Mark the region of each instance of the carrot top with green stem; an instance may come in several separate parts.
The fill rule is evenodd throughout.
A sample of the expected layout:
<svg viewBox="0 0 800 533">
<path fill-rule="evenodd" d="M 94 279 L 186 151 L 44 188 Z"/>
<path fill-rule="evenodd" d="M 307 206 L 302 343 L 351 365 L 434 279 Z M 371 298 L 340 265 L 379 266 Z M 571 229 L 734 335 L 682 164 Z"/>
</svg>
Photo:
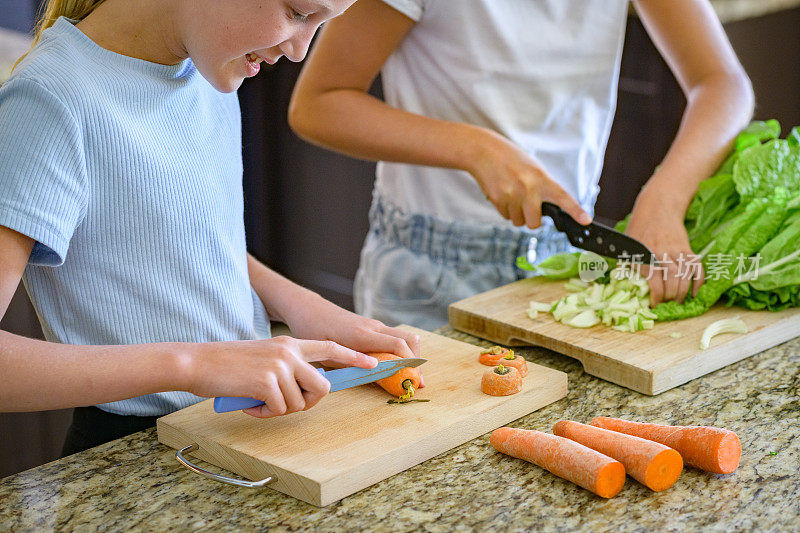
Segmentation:
<svg viewBox="0 0 800 533">
<path fill-rule="evenodd" d="M 419 387 L 421 379 L 420 371 L 416 368 L 410 367 L 406 367 L 399 370 L 391 376 L 376 381 L 375 383 L 394 396 L 399 400 L 393 403 L 407 403 Z M 370 353 L 370 355 L 381 361 L 399 359 L 399 356 L 389 353 Z"/>
<path fill-rule="evenodd" d="M 500 364 L 495 367 L 486 370 L 481 381 L 481 389 L 485 394 L 493 396 L 505 396 L 517 393 L 522 389 L 522 376 L 516 368 L 504 366 Z"/>
<path fill-rule="evenodd" d="M 503 365 L 516 368 L 522 378 L 527 375 L 528 371 L 526 360 L 520 355 L 515 355 L 513 351 L 509 350 L 508 354 L 507 354 L 498 361 L 498 363 Z"/>
<path fill-rule="evenodd" d="M 500 360 L 510 355 L 512 359 L 514 355 L 513 350 L 507 349 L 497 345 L 496 345 L 488 349 L 481 351 L 478 360 L 480 363 L 488 366 L 496 366 Z"/>
</svg>

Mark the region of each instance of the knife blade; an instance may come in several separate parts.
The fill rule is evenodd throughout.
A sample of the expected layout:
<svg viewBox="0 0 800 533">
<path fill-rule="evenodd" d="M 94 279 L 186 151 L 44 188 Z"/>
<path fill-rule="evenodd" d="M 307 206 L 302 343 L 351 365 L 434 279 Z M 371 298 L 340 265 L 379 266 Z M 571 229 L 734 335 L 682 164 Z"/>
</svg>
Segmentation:
<svg viewBox="0 0 800 533">
<path fill-rule="evenodd" d="M 402 368 L 419 366 L 428 360 L 420 358 L 402 358 L 379 362 L 377 366 L 371 369 L 367 369 L 356 367 L 350 367 L 332 370 L 316 369 L 319 373 L 331 383 L 330 393 L 344 389 L 373 382 L 393 375 Z M 239 410 L 262 405 L 266 403 L 254 398 L 236 397 L 215 397 L 214 402 L 214 411 L 220 413 Z"/>
<path fill-rule="evenodd" d="M 542 214 L 551 218 L 559 231 L 565 233 L 570 243 L 574 246 L 606 257 L 621 258 L 631 261 L 638 257 L 645 263 L 651 263 L 652 252 L 642 243 L 631 237 L 602 224 L 593 222 L 584 227 L 557 205 L 549 202 L 542 202 Z"/>
</svg>

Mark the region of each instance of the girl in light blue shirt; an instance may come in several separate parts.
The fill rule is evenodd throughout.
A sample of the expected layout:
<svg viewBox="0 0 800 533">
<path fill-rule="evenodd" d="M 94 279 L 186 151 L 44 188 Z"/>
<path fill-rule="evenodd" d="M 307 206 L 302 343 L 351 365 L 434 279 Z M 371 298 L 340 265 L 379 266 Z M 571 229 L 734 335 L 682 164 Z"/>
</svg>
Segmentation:
<svg viewBox="0 0 800 533">
<path fill-rule="evenodd" d="M 354 0 L 139 0 L 133 10 L 126 0 L 50 0 L 37 30 L 37 42 L 0 90 L 0 317 L 4 313 L 21 278 L 40 317 L 47 343 L 0 332 L 0 411 L 26 411 L 97 405 L 76 412 L 70 453 L 153 423 L 155 418 L 210 396 L 246 396 L 264 400 L 266 405 L 246 411 L 262 418 L 309 409 L 327 393 L 329 385 L 308 362 L 369 368 L 377 362 L 362 352 L 392 352 L 407 357 L 419 352 L 418 336 L 350 313 L 274 273 L 246 252 L 243 219 L 240 113 L 235 92 L 244 79 L 258 73 L 260 62 L 301 61 L 319 24 L 343 12 Z M 269 317 L 287 323 L 297 338 L 269 338 Z M 122 429 L 91 438 L 110 423 Z"/>
</svg>

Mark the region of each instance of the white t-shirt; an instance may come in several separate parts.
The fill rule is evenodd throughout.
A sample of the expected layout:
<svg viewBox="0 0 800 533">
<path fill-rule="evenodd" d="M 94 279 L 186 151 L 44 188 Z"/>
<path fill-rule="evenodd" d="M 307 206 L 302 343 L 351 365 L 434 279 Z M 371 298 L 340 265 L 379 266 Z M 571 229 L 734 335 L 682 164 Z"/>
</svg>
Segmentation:
<svg viewBox="0 0 800 533">
<path fill-rule="evenodd" d="M 605 149 L 615 110 L 618 74 L 626 23 L 628 0 L 382 0 L 417 22 L 382 68 L 385 101 L 392 106 L 429 117 L 478 125 L 498 131 L 537 159 L 557 182 L 592 214 Z M 405 212 L 433 215 L 446 220 L 465 220 L 510 226 L 484 196 L 473 177 L 464 171 L 385 162 L 378 163 L 376 190 Z"/>
</svg>

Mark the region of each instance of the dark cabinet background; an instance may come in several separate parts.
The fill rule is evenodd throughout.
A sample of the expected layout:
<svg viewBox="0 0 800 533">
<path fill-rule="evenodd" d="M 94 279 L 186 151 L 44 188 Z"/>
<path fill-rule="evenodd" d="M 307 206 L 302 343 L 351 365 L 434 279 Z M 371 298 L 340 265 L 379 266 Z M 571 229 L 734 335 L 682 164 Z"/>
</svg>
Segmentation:
<svg viewBox="0 0 800 533">
<path fill-rule="evenodd" d="M 292 88 L 302 65 L 282 61 L 246 82 L 239 91 L 243 114 L 245 220 L 249 250 L 274 269 L 343 306 L 352 309 L 352 280 L 357 266 L 360 248 L 368 227 L 367 216 L 374 177 L 374 164 L 340 156 L 314 147 L 298 139 L 287 127 L 286 112 Z M 617 112 L 607 150 L 595 214 L 603 221 L 617 221 L 630 211 L 636 195 L 667 150 L 678 126 L 685 100 L 669 70 L 652 45 L 637 17 L 629 17 L 622 64 Z M 785 129 L 800 122 L 800 8 L 725 25 L 726 32 L 752 80 L 756 95 L 756 119 L 778 118 Z M 56 458 L 68 424 L 69 410 L 40 413 L 0 413 L 0 478 Z M 0 327 L 16 333 L 41 338 L 36 316 L 20 289 Z M 5 6 L 18 0 L 0 0 L 0 12 L 8 12 Z"/>
</svg>

